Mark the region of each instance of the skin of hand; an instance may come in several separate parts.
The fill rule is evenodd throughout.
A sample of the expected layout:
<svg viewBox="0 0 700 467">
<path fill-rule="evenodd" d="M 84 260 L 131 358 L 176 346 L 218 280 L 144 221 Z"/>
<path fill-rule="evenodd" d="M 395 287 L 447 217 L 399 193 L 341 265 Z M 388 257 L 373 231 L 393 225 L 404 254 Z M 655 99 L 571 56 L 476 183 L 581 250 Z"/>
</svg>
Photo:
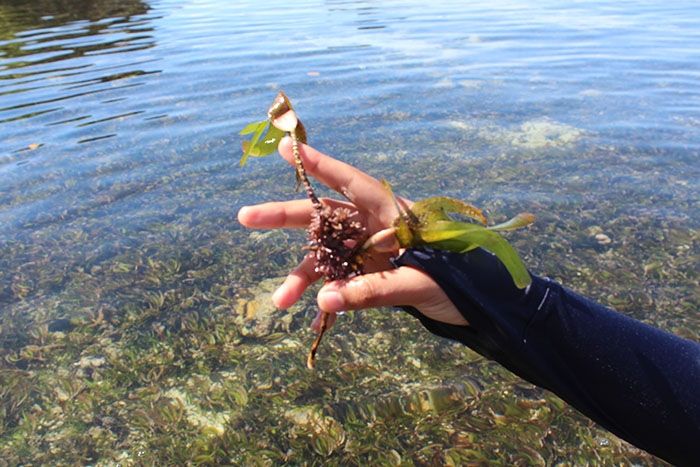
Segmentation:
<svg viewBox="0 0 700 467">
<path fill-rule="evenodd" d="M 408 305 L 414 307 L 430 318 L 453 325 L 468 325 L 466 321 L 440 287 L 425 273 L 417 269 L 405 266 L 395 269 L 388 259 L 400 253 L 398 244 L 391 230 L 392 222 L 398 215 L 393 200 L 379 181 L 354 167 L 334 159 L 306 145 L 300 144 L 300 153 L 307 173 L 345 197 L 349 202 L 323 198 L 322 202 L 334 206 L 344 206 L 358 211 L 362 224 L 367 228 L 367 232 L 377 242 L 364 264 L 365 274 L 345 280 L 326 283 L 319 291 L 317 300 L 320 310 L 310 327 L 318 332 L 321 313 L 330 313 L 329 326 L 335 322 L 336 313 L 345 310 L 357 310 L 374 307 Z M 307 228 L 314 207 L 308 199 L 279 202 L 273 202 L 243 207 L 238 213 L 238 221 L 246 227 L 260 229 L 291 228 Z M 314 259 L 308 254 L 275 292 L 272 298 L 275 306 L 282 309 L 288 308 L 297 301 L 308 287 L 322 277 L 314 271 Z M 280 142 L 278 149 L 280 154 L 289 164 L 294 165 L 291 140 L 288 136 Z M 403 199 L 399 201 L 410 206 L 410 201 Z"/>
</svg>

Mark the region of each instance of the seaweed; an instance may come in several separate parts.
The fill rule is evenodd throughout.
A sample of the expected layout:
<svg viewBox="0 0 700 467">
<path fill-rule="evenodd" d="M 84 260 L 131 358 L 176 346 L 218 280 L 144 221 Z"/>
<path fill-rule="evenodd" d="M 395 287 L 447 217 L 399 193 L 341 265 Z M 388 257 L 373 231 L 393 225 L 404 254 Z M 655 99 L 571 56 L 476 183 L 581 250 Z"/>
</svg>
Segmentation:
<svg viewBox="0 0 700 467">
<path fill-rule="evenodd" d="M 282 137 L 287 134 L 291 137 L 298 189 L 299 185 L 303 185 L 307 196 L 313 205 L 313 211 L 307 231 L 308 242 L 307 248 L 315 258 L 316 263 L 315 270 L 328 281 L 343 279 L 362 273 L 362 262 L 360 254 L 366 229 L 357 219 L 358 213 L 342 207 L 333 207 L 326 205 L 316 196 L 315 191 L 309 180 L 299 152 L 299 142 L 305 143 L 307 138 L 305 129 L 284 92 L 280 91 L 269 108 L 267 120 L 249 124 L 241 131 L 241 135 L 252 134 L 251 140 L 242 142 L 243 153 L 240 164 L 244 166 L 249 156 L 260 157 L 271 154 L 276 148 Z M 320 330 L 310 349 L 307 359 L 307 368 L 314 369 L 317 349 L 328 326 L 329 314 L 323 313 L 321 319 Z"/>
<path fill-rule="evenodd" d="M 285 93 L 280 91 L 269 108 L 266 119 L 248 124 L 240 131 L 241 135 L 252 135 L 250 140 L 243 141 L 240 165 L 244 166 L 250 157 L 264 157 L 274 152 L 282 138 L 287 134 L 291 137 L 297 184 L 297 190 L 302 184 L 314 209 L 307 231 L 307 247 L 316 260 L 315 270 L 328 281 L 348 278 L 362 273 L 362 254 L 372 242 L 364 243 L 360 241 L 365 237 L 366 229 L 356 218 L 358 213 L 345 208 L 325 205 L 317 196 L 309 180 L 299 152 L 299 142 L 306 143 L 308 134 Z M 525 288 L 530 284 L 531 278 L 517 252 L 498 232 L 524 227 L 534 222 L 534 215 L 523 212 L 507 222 L 493 226 L 486 226 L 487 218 L 480 209 L 462 201 L 446 197 L 432 197 L 417 202 L 410 208 L 402 209 L 394 197 L 398 215 L 394 223 L 395 233 L 401 247 L 405 248 L 422 245 L 427 245 L 440 249 L 464 253 L 480 246 L 493 253 L 502 261 L 518 288 Z M 307 359 L 307 367 L 313 370 L 319 345 L 328 325 L 329 314 L 322 313 L 320 330 L 310 349 Z M 460 214 L 479 223 L 460 222 L 450 218 L 449 213 Z M 393 196 L 391 185 L 384 181 L 387 191 Z"/>
<path fill-rule="evenodd" d="M 243 141 L 240 165 L 244 166 L 250 157 L 264 157 L 274 152 L 284 135 L 291 136 L 297 183 L 297 190 L 302 184 L 314 210 L 307 231 L 308 247 L 316 261 L 315 270 L 328 281 L 343 279 L 362 273 L 362 254 L 372 242 L 361 243 L 367 229 L 356 219 L 357 213 L 346 208 L 326 206 L 316 195 L 308 177 L 299 153 L 299 142 L 306 143 L 307 135 L 305 128 L 284 92 L 280 91 L 269 108 L 266 119 L 248 124 L 240 131 L 240 135 L 252 135 L 249 140 Z M 480 209 L 462 201 L 446 197 L 432 197 L 417 202 L 410 208 L 402 209 L 394 198 L 398 213 L 395 223 L 395 233 L 400 245 L 405 248 L 422 245 L 427 245 L 440 249 L 459 252 L 467 252 L 479 246 L 493 253 L 503 262 L 518 288 L 526 288 L 532 279 L 515 249 L 497 232 L 521 228 L 534 222 L 534 214 L 522 213 L 505 223 L 488 227 L 486 217 Z M 321 318 L 320 331 L 311 347 L 307 360 L 307 366 L 313 370 L 319 344 L 328 326 L 328 314 L 323 313 Z M 460 214 L 481 224 L 462 222 L 451 219 L 450 213 Z M 387 191 L 393 196 L 390 184 L 384 181 Z"/>
<path fill-rule="evenodd" d="M 461 253 L 465 253 L 480 247 L 496 255 L 509 272 L 517 288 L 524 289 L 531 283 L 531 278 L 517 251 L 497 232 L 514 230 L 528 226 L 534 222 L 535 216 L 528 212 L 521 213 L 506 222 L 487 227 L 488 220 L 482 210 L 468 203 L 448 197 L 431 197 L 418 201 L 409 208 L 402 208 L 396 200 L 390 184 L 384 179 L 383 184 L 393 199 L 399 215 L 394 222 L 396 236 L 401 247 L 406 248 L 425 245 L 438 249 Z M 449 214 L 458 214 L 477 222 L 460 222 L 452 219 Z"/>
</svg>

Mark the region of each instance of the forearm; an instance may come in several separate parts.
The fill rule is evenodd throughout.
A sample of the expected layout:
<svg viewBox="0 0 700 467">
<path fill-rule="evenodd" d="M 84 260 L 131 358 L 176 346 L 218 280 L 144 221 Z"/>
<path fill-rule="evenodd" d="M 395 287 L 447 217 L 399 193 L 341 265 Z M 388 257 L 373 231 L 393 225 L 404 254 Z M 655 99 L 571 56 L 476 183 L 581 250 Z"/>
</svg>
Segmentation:
<svg viewBox="0 0 700 467">
<path fill-rule="evenodd" d="M 676 464 L 700 464 L 700 344 L 664 332 L 597 304 L 549 280 L 535 277 L 527 292 L 516 289 L 499 261 L 482 250 L 460 255 L 426 249 L 409 251 L 396 261 L 398 265 L 409 265 L 426 271 L 442 288 L 471 325 L 464 327 L 447 325 L 429 319 L 413 309 L 406 309 L 419 318 L 428 329 L 439 335 L 460 341 L 482 354 L 497 361 L 518 375 L 557 394 L 583 413 L 617 435 L 658 456 Z"/>
</svg>

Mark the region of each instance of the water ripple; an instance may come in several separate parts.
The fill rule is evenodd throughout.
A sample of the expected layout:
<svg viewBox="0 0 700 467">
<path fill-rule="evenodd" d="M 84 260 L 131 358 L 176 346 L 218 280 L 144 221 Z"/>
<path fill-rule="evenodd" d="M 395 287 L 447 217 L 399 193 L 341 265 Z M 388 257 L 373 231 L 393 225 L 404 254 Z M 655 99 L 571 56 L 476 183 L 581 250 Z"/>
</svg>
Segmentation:
<svg viewBox="0 0 700 467">
<path fill-rule="evenodd" d="M 565 149 L 576 153 L 589 145 L 647 154 L 639 158 L 652 173 L 672 160 L 688 179 L 677 185 L 681 197 L 697 189 L 692 167 L 700 142 L 700 127 L 696 121 L 700 106 L 700 29 L 691 4 L 658 5 L 641 0 L 614 4 L 604 1 L 566 5 L 554 1 L 438 2 L 429 8 L 414 0 L 326 2 L 320 5 L 309 0 L 289 4 L 280 0 L 262 6 L 253 0 L 232 3 L 219 0 L 142 2 L 132 0 L 120 3 L 76 1 L 60 7 L 66 11 L 41 11 L 30 3 L 0 2 L 12 21 L 0 34 L 0 192 L 6 214 L 39 194 L 30 188 L 45 183 L 44 173 L 62 174 L 74 180 L 72 187 L 46 191 L 45 208 L 71 200 L 79 206 L 86 187 L 105 179 L 101 168 L 123 164 L 125 179 L 146 171 L 154 180 L 181 166 L 193 172 L 231 159 L 240 143 L 234 131 L 267 105 L 271 94 L 281 87 L 295 98 L 315 144 L 346 148 L 349 160 L 364 152 L 406 153 L 419 160 L 434 148 L 444 148 L 449 157 L 487 158 L 499 153 L 541 162 L 552 156 L 558 162 L 549 170 L 568 180 L 568 171 L 588 171 L 579 177 L 592 181 L 606 179 L 605 166 L 573 163 L 556 151 Z M 551 128 L 541 122 L 553 122 L 579 136 L 565 146 L 552 143 Z M 527 200 L 528 189 L 517 189 L 511 196 Z M 602 195 L 613 191 L 601 183 L 594 188 Z M 244 176 L 231 172 L 235 182 Z M 459 129 L 444 122 L 459 122 Z"/>
<path fill-rule="evenodd" d="M 700 22 L 695 1 L 597 0 L 578 2 L 515 0 L 436 1 L 400 0 L 253 1 L 109 0 L 34 1 L 0 0 L 0 336 L 5 366 L 24 365 L 43 387 L 12 399 L 25 410 L 3 426 L 8 462 L 21 463 L 15 456 L 37 457 L 46 439 L 68 448 L 88 443 L 87 449 L 51 449 L 34 464 L 129 464 L 133 453 L 160 456 L 165 452 L 148 444 L 156 437 L 130 425 L 137 408 L 169 385 L 222 370 L 245 379 L 251 402 L 228 410 L 243 427 L 263 400 L 282 400 L 285 412 L 300 400 L 322 401 L 317 379 L 296 370 L 295 357 L 241 333 L 241 327 L 225 328 L 250 283 L 281 275 L 303 254 L 294 234 L 245 232 L 234 218 L 242 204 L 295 197 L 293 172 L 275 156 L 239 168 L 237 162 L 241 142 L 237 131 L 251 120 L 263 118 L 273 95 L 282 87 L 291 96 L 315 146 L 392 182 L 397 191 L 411 199 L 441 194 L 468 200 L 488 210 L 495 220 L 522 210 L 537 212 L 538 221 L 529 232 L 510 237 L 532 267 L 672 331 L 697 338 L 697 229 L 700 218 Z M 515 415 L 494 430 L 483 422 L 511 411 L 489 408 L 495 396 L 485 389 L 471 408 L 485 411 L 464 426 L 463 414 L 422 417 L 427 450 L 406 449 L 405 462 L 431 463 L 458 437 L 471 453 L 474 435 L 489 455 L 536 452 L 537 457 L 498 457 L 500 463 L 546 462 L 568 457 L 649 463 L 654 461 L 614 442 L 602 453 L 597 442 L 585 448 L 591 428 L 544 399 L 535 414 L 556 418 L 561 433 L 580 433 L 541 442 L 551 423 Z M 444 379 L 449 361 L 462 379 L 466 362 L 475 375 L 491 371 L 491 366 L 430 339 L 413 348 L 410 327 L 371 312 L 353 317 L 353 338 L 334 356 L 353 365 L 334 365 L 324 374 L 341 395 L 366 392 L 355 375 L 365 372 L 381 387 L 393 371 L 423 387 L 427 379 Z M 174 372 L 157 383 L 125 378 L 121 384 L 89 385 L 56 416 L 54 379 L 87 383 L 83 356 L 109 355 L 109 363 L 89 374 L 106 379 L 132 345 L 158 356 L 177 342 L 176 362 L 158 366 Z M 277 423 L 284 416 L 271 412 L 272 423 L 252 423 L 243 445 L 285 448 L 272 462 L 304 463 L 303 451 Z M 233 436 L 209 437 L 182 420 L 174 451 L 189 453 L 183 446 L 212 449 L 245 463 Z M 378 413 L 377 445 L 366 454 L 380 463 L 396 436 L 381 430 L 396 420 Z M 496 373 L 497 406 L 514 399 L 505 371 Z M 256 348 L 269 364 L 272 355 L 280 377 L 259 379 Z M 47 323 L 73 320 L 80 323 L 77 333 L 46 333 Z M 292 341 L 304 318 L 290 313 L 284 341 Z M 348 443 L 330 462 L 359 463 Z M 401 351 L 375 358 L 360 343 Z M 613 242 L 603 248 L 590 234 L 603 231 Z M 419 371 L 412 377 L 404 365 L 409 352 Z M 109 393 L 106 413 L 93 412 Z M 30 361 L 34 347 L 51 353 Z M 391 460 L 398 463 L 404 454 L 397 444 Z M 201 333 L 217 339 L 183 341 Z M 220 358 L 211 351 L 239 352 Z M 168 321 L 179 325 L 162 334 Z M 150 371 L 131 371 L 139 378 Z"/>
</svg>

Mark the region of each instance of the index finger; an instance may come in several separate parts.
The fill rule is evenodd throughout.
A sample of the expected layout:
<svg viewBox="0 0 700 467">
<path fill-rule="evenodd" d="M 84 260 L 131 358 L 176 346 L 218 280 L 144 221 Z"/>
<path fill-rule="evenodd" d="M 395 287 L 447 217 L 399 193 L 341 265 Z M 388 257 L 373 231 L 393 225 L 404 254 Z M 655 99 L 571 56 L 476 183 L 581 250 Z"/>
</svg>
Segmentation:
<svg viewBox="0 0 700 467">
<path fill-rule="evenodd" d="M 299 150 L 306 172 L 340 194 L 344 196 L 358 207 L 374 214 L 389 224 L 397 214 L 389 194 L 379 181 L 354 167 L 324 154 L 304 144 L 299 143 Z M 280 143 L 278 149 L 283 158 L 294 166 L 294 162 L 291 138 L 285 136 Z"/>
<path fill-rule="evenodd" d="M 306 228 L 310 222 L 314 207 L 309 199 L 301 199 L 279 202 L 271 202 L 250 206 L 245 206 L 240 209 L 237 216 L 240 223 L 245 226 L 251 228 L 263 229 L 284 228 Z M 323 204 L 333 207 L 342 207 L 353 210 L 353 206 L 349 203 L 326 198 L 321 198 Z"/>
</svg>

